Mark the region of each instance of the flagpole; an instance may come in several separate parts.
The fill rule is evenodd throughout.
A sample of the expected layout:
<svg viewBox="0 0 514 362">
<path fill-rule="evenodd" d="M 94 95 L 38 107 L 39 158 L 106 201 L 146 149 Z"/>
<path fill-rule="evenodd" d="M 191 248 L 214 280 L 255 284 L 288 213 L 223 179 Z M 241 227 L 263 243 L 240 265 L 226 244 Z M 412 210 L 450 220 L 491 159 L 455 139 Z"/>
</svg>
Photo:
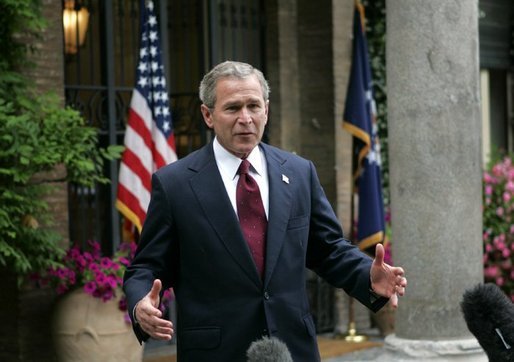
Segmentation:
<svg viewBox="0 0 514 362">
<path fill-rule="evenodd" d="M 355 302 L 353 297 L 349 296 L 348 313 L 348 323 L 347 332 L 344 336 L 344 340 L 348 342 L 356 343 L 360 343 L 368 340 L 368 336 L 358 334 L 357 332 L 355 318 L 354 302 Z M 353 238 L 355 210 L 355 182 L 352 182 L 352 188 L 350 210 L 350 218 L 351 222 L 350 229 L 350 234 L 352 240 Z M 355 159 L 354 155 L 352 155 L 352 174 L 353 174 Z M 354 141 L 352 136 L 352 151 L 354 148 Z"/>
</svg>

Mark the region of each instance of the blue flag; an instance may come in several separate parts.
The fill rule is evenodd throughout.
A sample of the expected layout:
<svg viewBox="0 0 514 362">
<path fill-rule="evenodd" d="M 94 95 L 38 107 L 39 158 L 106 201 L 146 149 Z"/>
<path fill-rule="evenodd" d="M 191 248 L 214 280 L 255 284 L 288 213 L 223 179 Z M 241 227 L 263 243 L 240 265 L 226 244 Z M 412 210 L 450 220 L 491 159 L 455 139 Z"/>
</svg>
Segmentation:
<svg viewBox="0 0 514 362">
<path fill-rule="evenodd" d="M 358 204 L 357 241 L 361 250 L 367 249 L 384 240 L 385 231 L 384 211 L 381 186 L 380 163 L 381 165 L 380 150 L 377 133 L 376 115 L 372 89 L 372 79 L 366 39 L 365 37 L 362 5 L 358 4 L 355 8 L 353 34 L 353 50 L 351 70 L 343 119 L 343 127 L 353 135 L 353 144 L 354 192 L 358 194 Z"/>
</svg>

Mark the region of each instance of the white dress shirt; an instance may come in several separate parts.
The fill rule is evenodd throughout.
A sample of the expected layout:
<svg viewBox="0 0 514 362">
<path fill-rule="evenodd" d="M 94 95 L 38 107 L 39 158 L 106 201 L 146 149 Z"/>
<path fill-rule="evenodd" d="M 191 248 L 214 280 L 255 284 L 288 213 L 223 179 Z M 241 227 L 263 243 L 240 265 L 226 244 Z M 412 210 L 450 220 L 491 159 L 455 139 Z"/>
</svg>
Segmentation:
<svg viewBox="0 0 514 362">
<path fill-rule="evenodd" d="M 237 216 L 236 191 L 237 184 L 239 177 L 237 172 L 242 160 L 229 152 L 222 146 L 215 137 L 213 147 L 215 159 L 229 198 Z M 250 174 L 256 181 L 259 187 L 264 208 L 267 218 L 269 218 L 269 185 L 266 158 L 258 145 L 252 151 L 246 159 L 251 163 Z"/>
</svg>

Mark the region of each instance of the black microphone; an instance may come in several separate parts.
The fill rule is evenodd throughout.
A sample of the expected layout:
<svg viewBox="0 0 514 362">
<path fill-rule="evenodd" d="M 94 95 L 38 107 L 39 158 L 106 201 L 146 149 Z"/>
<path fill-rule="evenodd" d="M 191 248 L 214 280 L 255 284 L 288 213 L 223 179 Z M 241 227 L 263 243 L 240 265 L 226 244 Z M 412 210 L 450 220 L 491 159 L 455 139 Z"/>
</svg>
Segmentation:
<svg viewBox="0 0 514 362">
<path fill-rule="evenodd" d="M 251 344 L 247 351 L 247 362 L 293 362 L 291 355 L 286 345 L 276 337 L 263 337 L 263 338 L 253 342 Z"/>
<path fill-rule="evenodd" d="M 461 307 L 467 326 L 471 333 L 475 336 L 487 355 L 490 362 L 514 361 L 514 304 L 496 284 L 490 283 L 480 284 L 464 292 Z"/>
</svg>

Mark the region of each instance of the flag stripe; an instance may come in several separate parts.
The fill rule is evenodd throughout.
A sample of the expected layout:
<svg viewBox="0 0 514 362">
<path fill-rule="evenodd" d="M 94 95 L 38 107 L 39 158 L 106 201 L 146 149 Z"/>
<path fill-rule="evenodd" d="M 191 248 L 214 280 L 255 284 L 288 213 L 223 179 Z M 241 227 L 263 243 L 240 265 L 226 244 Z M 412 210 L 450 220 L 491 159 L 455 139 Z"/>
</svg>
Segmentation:
<svg viewBox="0 0 514 362">
<path fill-rule="evenodd" d="M 152 135 L 150 131 L 153 128 L 152 123 L 152 114 L 147 102 L 143 97 L 139 91 L 136 89 L 133 91 L 131 104 L 129 112 L 129 119 L 132 121 L 128 124 L 139 134 L 146 144 L 146 145 L 150 150 L 152 147 Z"/>
<path fill-rule="evenodd" d="M 119 184 L 127 188 L 134 195 L 136 195 L 139 202 L 140 207 L 146 212 L 146 210 L 150 201 L 150 197 L 151 187 L 149 188 L 145 187 L 141 178 L 140 175 L 132 171 L 125 163 L 120 163 L 120 182 Z"/>
<path fill-rule="evenodd" d="M 125 188 L 121 183 L 118 187 L 118 199 L 116 202 L 116 206 L 121 213 L 133 224 L 141 231 L 142 226 L 139 220 L 144 220 L 146 213 L 139 205 L 139 200 L 126 188 Z"/>
<path fill-rule="evenodd" d="M 124 175 L 122 183 L 126 180 L 132 180 L 132 178 L 139 180 L 144 188 L 149 192 L 151 191 L 151 174 L 142 162 L 140 157 L 133 153 L 132 150 L 127 148 L 124 155 L 125 162 L 120 165 L 120 172 L 122 172 L 121 167 L 125 167 L 129 169 L 132 174 L 128 175 Z M 123 172 L 127 172 L 124 169 Z"/>
</svg>

